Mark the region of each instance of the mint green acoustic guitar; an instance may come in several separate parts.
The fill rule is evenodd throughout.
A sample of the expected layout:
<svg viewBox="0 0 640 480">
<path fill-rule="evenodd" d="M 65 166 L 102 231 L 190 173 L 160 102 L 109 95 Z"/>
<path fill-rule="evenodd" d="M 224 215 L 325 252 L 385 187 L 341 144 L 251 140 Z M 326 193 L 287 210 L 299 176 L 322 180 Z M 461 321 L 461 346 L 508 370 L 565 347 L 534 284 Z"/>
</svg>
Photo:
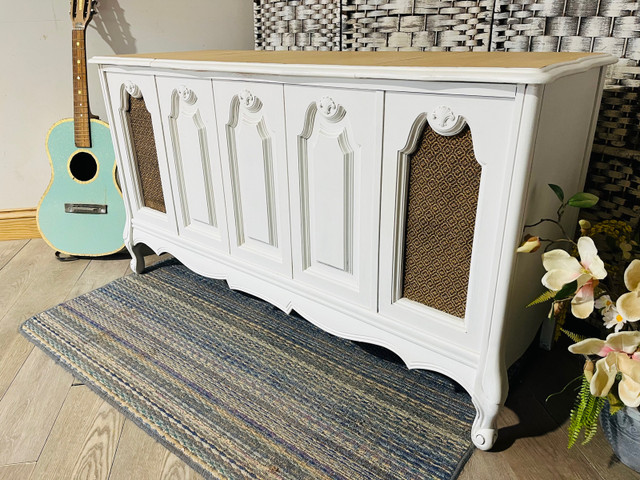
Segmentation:
<svg viewBox="0 0 640 480">
<path fill-rule="evenodd" d="M 92 13 L 92 1 L 71 0 L 71 8 L 73 52 L 74 117 L 57 122 L 48 133 L 46 144 L 52 171 L 51 181 L 40 202 L 37 213 L 38 226 L 43 238 L 57 251 L 74 256 L 101 256 L 117 252 L 124 247 L 123 235 L 126 216 L 122 195 L 116 180 L 116 163 L 109 127 L 106 123 L 91 118 L 88 102 L 85 43 L 85 30 Z"/>
</svg>

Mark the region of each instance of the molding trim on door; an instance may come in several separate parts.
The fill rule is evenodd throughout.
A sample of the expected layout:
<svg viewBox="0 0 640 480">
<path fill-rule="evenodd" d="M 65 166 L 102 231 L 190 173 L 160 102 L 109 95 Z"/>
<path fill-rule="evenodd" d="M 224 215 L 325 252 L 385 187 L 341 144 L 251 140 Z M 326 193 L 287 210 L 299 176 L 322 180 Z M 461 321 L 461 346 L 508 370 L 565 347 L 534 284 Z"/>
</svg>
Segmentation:
<svg viewBox="0 0 640 480">
<path fill-rule="evenodd" d="M 41 237 L 37 224 L 36 215 L 36 207 L 31 208 L 0 210 L 0 241 L 34 238 Z"/>
</svg>

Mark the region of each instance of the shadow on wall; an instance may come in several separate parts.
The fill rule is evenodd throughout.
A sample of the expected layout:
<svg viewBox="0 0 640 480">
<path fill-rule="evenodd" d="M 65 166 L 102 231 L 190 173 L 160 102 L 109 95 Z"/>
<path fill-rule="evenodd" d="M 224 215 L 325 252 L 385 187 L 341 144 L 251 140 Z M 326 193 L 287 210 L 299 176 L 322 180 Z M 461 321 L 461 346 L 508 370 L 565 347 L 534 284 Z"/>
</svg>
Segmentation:
<svg viewBox="0 0 640 480">
<path fill-rule="evenodd" d="M 131 34 L 130 25 L 126 20 L 124 15 L 124 11 L 117 0 L 101 0 L 98 5 L 97 15 L 94 16 L 88 27 L 95 30 L 112 49 L 115 54 L 130 54 L 137 53 L 136 41 Z"/>
</svg>

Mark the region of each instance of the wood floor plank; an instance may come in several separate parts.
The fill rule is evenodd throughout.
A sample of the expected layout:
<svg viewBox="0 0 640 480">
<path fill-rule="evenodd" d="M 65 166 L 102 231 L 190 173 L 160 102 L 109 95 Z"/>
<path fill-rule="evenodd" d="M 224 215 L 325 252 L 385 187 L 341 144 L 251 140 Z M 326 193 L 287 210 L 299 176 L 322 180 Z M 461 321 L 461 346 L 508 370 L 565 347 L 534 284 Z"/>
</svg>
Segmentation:
<svg viewBox="0 0 640 480">
<path fill-rule="evenodd" d="M 509 469 L 513 472 L 510 478 L 517 479 L 551 478 L 556 479 L 592 480 L 600 478 L 587 461 L 579 449 L 568 450 L 566 433 L 546 412 L 531 393 L 524 389 L 510 396 L 505 407 L 501 409 L 498 419 L 499 435 L 494 451 L 489 452 L 475 451 L 460 478 L 466 480 L 476 478 L 470 469 L 487 472 L 496 471 L 504 475 Z"/>
<path fill-rule="evenodd" d="M 492 452 L 482 452 L 476 451 L 471 457 L 465 465 L 458 479 L 461 480 L 477 480 L 481 479 L 502 480 L 513 480 L 518 478 L 509 464 L 507 459 L 502 456 L 496 455 Z"/>
<path fill-rule="evenodd" d="M 110 480 L 117 480 L 125 478 L 130 478 L 140 480 L 161 480 L 175 479 L 202 480 L 201 476 L 161 445 L 132 422 L 127 420 L 125 424 L 111 472 Z"/>
<path fill-rule="evenodd" d="M 173 257 L 170 254 L 164 253 L 160 255 L 152 254 L 145 256 L 145 267 L 149 267 L 155 264 Z"/>
<path fill-rule="evenodd" d="M 105 285 L 110 282 L 127 274 L 130 273 L 129 264 L 131 258 L 118 256 L 119 257 L 109 257 L 102 259 L 94 259 L 90 262 L 68 294 L 65 300 L 71 299 Z"/>
<path fill-rule="evenodd" d="M 72 376 L 57 365 L 39 349 L 34 349 L 0 402 L 0 423 L 2 434 L 0 438 L 0 465 L 33 462 L 37 460 L 60 410 L 71 387 Z"/>
<path fill-rule="evenodd" d="M 121 478 L 137 478 L 141 480 L 157 480 L 160 476 L 162 469 L 162 460 L 165 449 L 157 442 L 129 420 L 127 420 L 124 426 L 112 467 L 110 476 L 110 480 L 117 480 Z"/>
<path fill-rule="evenodd" d="M 601 428 L 600 427 L 592 441 L 585 445 L 578 444 L 574 447 L 581 451 L 589 463 L 598 474 L 605 480 L 640 480 L 640 473 L 634 471 L 625 465 L 621 463 L 612 451 Z M 569 422 L 563 426 L 565 432 Z"/>
<path fill-rule="evenodd" d="M 17 296 L 6 311 L 0 308 L 0 342 L 0 399 L 33 348 L 33 347 L 19 332 L 20 325 L 29 317 L 58 304 L 65 299 L 89 263 L 88 259 L 71 262 L 61 262 L 56 260 L 50 248 L 40 238 L 29 242 L 9 263 L 0 273 L 0 278 L 4 273 L 13 274 L 21 280 L 12 283 L 18 287 L 14 289 Z M 0 289 L 1 298 L 4 289 Z"/>
<path fill-rule="evenodd" d="M 18 333 L 17 329 L 7 332 L 0 328 L 0 357 L 0 400 L 3 398 L 17 374 L 33 350 L 35 346 L 24 337 Z"/>
<path fill-rule="evenodd" d="M 86 387 L 79 386 L 71 388 L 42 451 L 30 480 L 102 479 L 108 478 L 110 470 L 124 423 L 124 416 Z"/>
<path fill-rule="evenodd" d="M 28 480 L 36 464 L 37 463 L 32 462 L 28 463 L 22 463 L 10 465 L 0 466 L 0 480 Z"/>
<path fill-rule="evenodd" d="M 44 272 L 52 268 L 59 263 L 55 258 L 53 252 L 42 239 L 32 239 L 0 270 L 0 284 L 3 288 L 0 291 L 0 312 L 7 312 L 17 300 L 21 297 L 23 293 L 28 292 L 33 295 L 35 293 L 31 287 L 32 283 Z"/>
<path fill-rule="evenodd" d="M 175 455 L 167 451 L 165 453 L 164 462 L 159 480 L 203 480 L 203 477 L 197 473 Z"/>
<path fill-rule="evenodd" d="M 124 422 L 124 417 L 112 407 L 106 403 L 103 403 L 90 428 L 85 439 L 83 448 L 79 455 L 70 478 L 84 479 L 107 480 Z"/>
<path fill-rule="evenodd" d="M 23 240 L 0 241 L 0 270 L 27 244 L 29 240 Z"/>
</svg>

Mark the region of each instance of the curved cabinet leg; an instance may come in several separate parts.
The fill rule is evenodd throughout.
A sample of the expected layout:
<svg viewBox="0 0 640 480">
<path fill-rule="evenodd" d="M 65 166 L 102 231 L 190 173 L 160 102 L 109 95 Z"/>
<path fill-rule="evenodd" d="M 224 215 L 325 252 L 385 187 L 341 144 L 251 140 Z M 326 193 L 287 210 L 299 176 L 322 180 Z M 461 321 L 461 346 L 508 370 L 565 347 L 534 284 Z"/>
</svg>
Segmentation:
<svg viewBox="0 0 640 480">
<path fill-rule="evenodd" d="M 477 398 L 471 398 L 477 411 L 477 413 L 472 428 L 471 435 L 474 445 L 481 450 L 490 450 L 493 446 L 497 438 L 497 430 L 496 421 L 500 405 L 484 402 Z"/>
<path fill-rule="evenodd" d="M 140 244 L 134 245 L 127 243 L 126 246 L 132 258 L 130 263 L 130 267 L 132 271 L 139 274 L 143 272 L 145 268 L 145 262 L 144 257 L 142 253 L 142 245 Z"/>
</svg>

